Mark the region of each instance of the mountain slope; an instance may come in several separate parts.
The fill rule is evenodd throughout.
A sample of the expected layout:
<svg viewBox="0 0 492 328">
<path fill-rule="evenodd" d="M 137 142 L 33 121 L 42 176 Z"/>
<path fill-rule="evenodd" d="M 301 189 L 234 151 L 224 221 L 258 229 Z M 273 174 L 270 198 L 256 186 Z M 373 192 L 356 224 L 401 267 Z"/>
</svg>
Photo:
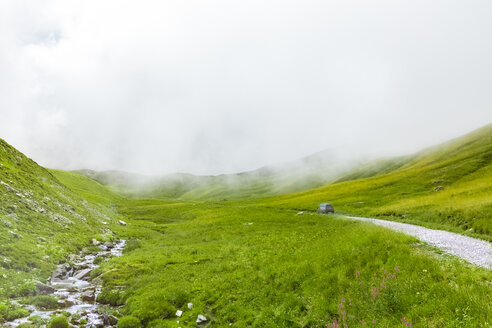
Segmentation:
<svg viewBox="0 0 492 328">
<path fill-rule="evenodd" d="M 349 173 L 345 176 L 360 177 L 368 176 L 370 177 L 336 183 L 316 189 L 264 200 L 263 203 L 271 206 L 276 205 L 306 210 L 315 210 L 320 202 L 332 202 L 337 210 L 352 214 L 392 218 L 407 222 L 439 226 L 460 231 L 466 230 L 490 238 L 492 231 L 492 123 L 469 134 L 438 146 L 427 149 L 417 154 L 394 170 L 387 173 L 373 175 L 360 168 L 354 173 Z"/>
<path fill-rule="evenodd" d="M 109 228 L 114 221 L 115 214 L 106 208 L 89 202 L 60 182 L 55 176 L 15 149 L 0 138 L 0 303 L 3 298 L 30 294 L 34 291 L 34 280 L 43 280 L 48 277 L 52 269 L 69 254 L 74 253 L 95 237 L 100 238 L 110 233 Z"/>
<path fill-rule="evenodd" d="M 190 174 L 179 173 L 158 177 L 152 177 L 117 171 L 106 171 L 100 172 L 89 170 L 83 170 L 75 171 L 99 182 L 124 195 L 136 198 L 148 198 L 194 200 L 208 200 L 254 198 L 289 193 L 319 187 L 325 185 L 357 165 L 358 161 L 344 161 L 336 157 L 329 151 L 325 151 L 291 162 L 267 166 L 256 170 L 234 174 L 225 174 L 214 176 L 198 176 Z"/>
</svg>

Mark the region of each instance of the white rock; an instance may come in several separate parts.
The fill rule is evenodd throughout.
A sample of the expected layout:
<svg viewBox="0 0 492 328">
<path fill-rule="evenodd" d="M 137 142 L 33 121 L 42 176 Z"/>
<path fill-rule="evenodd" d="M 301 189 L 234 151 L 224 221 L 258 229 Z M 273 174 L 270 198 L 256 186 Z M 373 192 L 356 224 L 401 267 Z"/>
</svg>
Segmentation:
<svg viewBox="0 0 492 328">
<path fill-rule="evenodd" d="M 188 303 L 187 305 L 188 309 L 192 309 L 193 307 L 193 303 Z"/>
<path fill-rule="evenodd" d="M 176 316 L 179 317 L 181 317 L 183 313 L 183 311 L 179 310 L 176 311 Z"/>
<path fill-rule="evenodd" d="M 206 322 L 207 320 L 208 319 L 204 316 L 200 314 L 201 315 L 198 315 L 196 322 L 199 323 Z"/>
<path fill-rule="evenodd" d="M 119 220 L 118 223 L 123 226 L 126 226 L 127 224 L 125 221 Z"/>
</svg>

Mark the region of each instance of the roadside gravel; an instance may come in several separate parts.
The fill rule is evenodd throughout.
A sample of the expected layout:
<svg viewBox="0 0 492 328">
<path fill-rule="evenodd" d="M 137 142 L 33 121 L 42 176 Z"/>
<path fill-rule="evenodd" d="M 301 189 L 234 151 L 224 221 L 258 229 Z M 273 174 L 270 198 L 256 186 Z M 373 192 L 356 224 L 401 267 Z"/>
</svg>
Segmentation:
<svg viewBox="0 0 492 328">
<path fill-rule="evenodd" d="M 475 265 L 487 268 L 492 270 L 492 247 L 490 243 L 486 241 L 469 237 L 455 233 L 439 230 L 434 230 L 420 226 L 397 222 L 368 218 L 347 216 L 347 218 L 363 221 L 367 221 L 382 226 L 416 237 L 416 238 L 442 250 L 447 253 L 457 256 Z"/>
</svg>

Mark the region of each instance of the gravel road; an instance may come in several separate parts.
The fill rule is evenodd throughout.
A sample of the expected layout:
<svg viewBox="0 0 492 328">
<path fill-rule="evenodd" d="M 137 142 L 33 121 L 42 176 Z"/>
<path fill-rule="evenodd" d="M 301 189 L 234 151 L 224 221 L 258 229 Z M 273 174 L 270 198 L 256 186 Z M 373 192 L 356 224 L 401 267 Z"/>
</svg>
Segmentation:
<svg viewBox="0 0 492 328">
<path fill-rule="evenodd" d="M 471 263 L 481 267 L 492 269 L 492 247 L 490 243 L 486 241 L 469 237 L 455 233 L 439 230 L 435 230 L 415 225 L 377 219 L 346 216 L 352 219 L 371 222 L 377 225 L 383 226 L 415 237 L 450 254 L 457 256 Z"/>
</svg>

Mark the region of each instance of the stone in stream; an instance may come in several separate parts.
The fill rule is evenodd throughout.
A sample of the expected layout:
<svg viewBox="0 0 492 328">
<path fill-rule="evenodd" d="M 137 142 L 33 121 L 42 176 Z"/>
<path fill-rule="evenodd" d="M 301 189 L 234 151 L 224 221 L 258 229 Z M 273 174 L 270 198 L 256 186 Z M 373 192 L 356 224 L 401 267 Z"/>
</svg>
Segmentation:
<svg viewBox="0 0 492 328">
<path fill-rule="evenodd" d="M 58 265 L 56 269 L 53 273 L 52 275 L 52 279 L 59 278 L 65 278 L 65 277 L 67 273 L 70 269 L 70 265 L 68 263 L 64 263 L 59 265 Z"/>
<path fill-rule="evenodd" d="M 111 249 L 115 247 L 116 246 L 112 243 L 110 242 L 106 242 L 105 241 L 104 246 L 106 246 L 107 249 Z"/>
<path fill-rule="evenodd" d="M 55 288 L 54 288 L 39 281 L 36 281 L 35 284 L 36 289 L 38 294 L 45 295 L 51 294 L 55 292 Z"/>
<path fill-rule="evenodd" d="M 118 322 L 118 318 L 114 317 L 116 316 L 105 314 L 107 313 L 102 313 L 102 316 L 104 325 L 108 326 L 115 326 Z"/>
<path fill-rule="evenodd" d="M 67 300 L 60 300 L 56 303 L 58 303 L 58 307 L 61 308 L 67 308 L 73 306 L 75 303 L 71 301 Z"/>
<path fill-rule="evenodd" d="M 85 302 L 91 303 L 95 301 L 95 291 L 93 290 L 89 290 L 84 292 L 81 294 L 81 299 Z"/>
<path fill-rule="evenodd" d="M 74 276 L 73 274 L 73 278 L 76 279 L 81 280 L 89 275 L 91 271 L 91 269 L 87 268 L 89 269 L 84 269 L 77 272 L 75 272 Z"/>
</svg>

